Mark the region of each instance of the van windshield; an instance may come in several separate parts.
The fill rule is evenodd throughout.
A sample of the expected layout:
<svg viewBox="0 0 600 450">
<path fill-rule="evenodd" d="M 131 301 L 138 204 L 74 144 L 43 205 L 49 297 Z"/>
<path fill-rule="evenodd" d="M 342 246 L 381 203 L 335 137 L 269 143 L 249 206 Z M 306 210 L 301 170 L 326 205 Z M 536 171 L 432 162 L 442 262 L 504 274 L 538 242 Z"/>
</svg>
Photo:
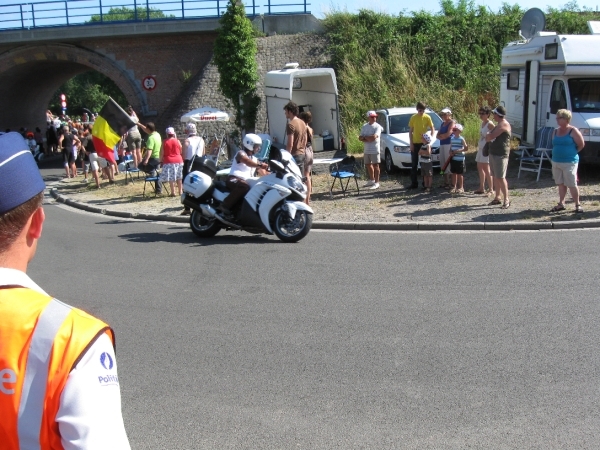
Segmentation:
<svg viewBox="0 0 600 450">
<path fill-rule="evenodd" d="M 600 112 L 600 78 L 591 79 L 569 79 L 568 81 L 571 98 L 571 103 L 573 112 L 580 112 L 584 113 L 589 112 Z"/>
</svg>

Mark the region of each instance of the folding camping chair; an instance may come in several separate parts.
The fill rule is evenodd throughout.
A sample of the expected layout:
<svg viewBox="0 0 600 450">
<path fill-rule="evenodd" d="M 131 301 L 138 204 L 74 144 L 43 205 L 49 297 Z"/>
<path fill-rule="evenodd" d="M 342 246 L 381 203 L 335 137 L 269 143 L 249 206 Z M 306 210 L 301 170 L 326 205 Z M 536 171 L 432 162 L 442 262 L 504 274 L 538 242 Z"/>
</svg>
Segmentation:
<svg viewBox="0 0 600 450">
<path fill-rule="evenodd" d="M 162 188 L 166 190 L 167 194 L 170 194 L 168 187 L 166 183 L 160 181 L 160 173 L 158 169 L 155 171 L 155 175 L 148 175 L 144 178 L 144 182 L 143 197 L 145 197 L 146 184 L 149 183 L 151 187 L 154 191 L 155 197 L 158 196 L 156 190 L 160 183 L 162 184 Z"/>
<path fill-rule="evenodd" d="M 220 160 L 227 156 L 227 143 L 225 138 L 226 132 L 223 130 L 219 130 L 213 134 L 210 138 L 204 133 L 205 138 L 205 142 L 207 142 L 206 151 L 206 155 L 211 157 L 218 166 Z"/>
<path fill-rule="evenodd" d="M 545 160 L 551 165 L 551 159 L 553 143 L 552 144 L 553 127 L 541 127 L 536 133 L 535 142 L 533 146 L 525 144 L 518 147 L 518 150 L 521 152 L 518 176 L 519 179 L 521 171 L 525 171 L 537 173 L 537 177 L 536 181 L 539 181 L 540 175 L 542 170 L 547 170 L 551 171 L 553 169 L 543 166 Z"/>
<path fill-rule="evenodd" d="M 330 175 L 333 179 L 330 189 L 330 196 L 333 197 L 333 188 L 337 180 L 339 180 L 340 186 L 343 195 L 344 197 L 348 190 L 350 179 L 354 178 L 355 183 L 358 195 L 360 192 L 357 179 L 361 176 L 357 172 L 357 168 L 356 161 L 354 156 L 347 156 L 339 162 L 330 165 Z M 345 185 L 343 182 L 345 180 Z"/>
<path fill-rule="evenodd" d="M 132 166 L 134 162 L 132 155 L 125 155 L 123 162 L 126 182 L 127 184 L 130 180 L 133 184 L 134 180 L 133 174 L 137 174 L 137 179 L 139 180 L 141 171 L 137 168 Z"/>
</svg>

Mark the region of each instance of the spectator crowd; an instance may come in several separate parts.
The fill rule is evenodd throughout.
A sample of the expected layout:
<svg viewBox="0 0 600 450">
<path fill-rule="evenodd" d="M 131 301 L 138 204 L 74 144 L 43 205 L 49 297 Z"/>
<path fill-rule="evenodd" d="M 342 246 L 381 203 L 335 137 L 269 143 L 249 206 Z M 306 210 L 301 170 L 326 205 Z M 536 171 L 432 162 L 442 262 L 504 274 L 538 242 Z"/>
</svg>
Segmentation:
<svg viewBox="0 0 600 450">
<path fill-rule="evenodd" d="M 170 196 L 181 195 L 183 180 L 189 171 L 192 157 L 205 154 L 205 143 L 192 122 L 186 126 L 186 138 L 178 140 L 173 126 L 166 128 L 163 139 L 152 121 L 142 125 L 132 107 L 128 106 L 126 110 L 135 124 L 130 129 L 122 129 L 120 140 L 114 148 L 114 158 L 101 158 L 95 151 L 92 136 L 92 126 L 97 115 L 85 113 L 78 121 L 65 116 L 58 117 L 47 111 L 47 126 L 44 134 L 38 126 L 33 131 L 23 128 L 19 130 L 35 157 L 62 154 L 66 179 L 79 176 L 78 165 L 85 183 L 93 179 L 97 188 L 101 188 L 101 179 L 112 185 L 120 170 L 137 169 L 151 176 L 159 176 L 159 182 L 155 183 L 157 193 L 162 193 L 163 184 L 170 185 Z M 417 175 L 420 167 L 423 188 L 427 194 L 433 191 L 432 142 L 439 139 L 439 159 L 442 166 L 443 182 L 442 188 L 453 194 L 465 194 L 464 179 L 466 154 L 468 146 L 463 136 L 463 126 L 454 120 L 451 109 L 447 107 L 440 111 L 442 122 L 439 131 L 435 129 L 430 116 L 426 113 L 427 105 L 419 101 L 409 123 L 409 134 L 411 153 L 411 183 L 408 189 L 417 189 L 419 185 Z M 479 183 L 473 194 L 491 196 L 490 206 L 497 205 L 506 210 L 511 204 L 506 177 L 512 133 L 511 126 L 506 119 L 506 109 L 500 105 L 493 109 L 482 105 L 478 111 L 480 125 L 475 159 Z M 558 188 L 558 202 L 550 212 L 564 211 L 566 194 L 570 192 L 577 213 L 583 212 L 577 185 L 578 154 L 585 145 L 581 132 L 570 124 L 572 113 L 562 108 L 556 114 L 557 127 L 552 134 L 553 151 L 551 156 L 553 177 Z M 288 120 L 286 131 L 286 148 L 293 156 L 305 177 L 308 190 L 306 202 L 310 204 L 311 176 L 313 160 L 311 119 L 310 112 L 300 112 L 296 103 L 288 102 L 283 112 Z M 364 161 L 368 180 L 364 188 L 379 189 L 381 155 L 380 140 L 382 128 L 376 121 L 377 113 L 372 110 L 366 113 L 367 122 L 363 125 L 359 139 L 364 145 Z M 190 214 L 189 208 L 185 208 L 182 214 Z"/>
</svg>

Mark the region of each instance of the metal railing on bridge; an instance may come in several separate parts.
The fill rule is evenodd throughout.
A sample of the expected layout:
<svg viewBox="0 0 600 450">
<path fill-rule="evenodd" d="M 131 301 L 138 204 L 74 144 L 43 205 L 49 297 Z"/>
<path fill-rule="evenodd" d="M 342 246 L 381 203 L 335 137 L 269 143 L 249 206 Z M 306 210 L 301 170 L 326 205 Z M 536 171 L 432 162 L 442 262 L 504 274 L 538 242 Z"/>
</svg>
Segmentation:
<svg viewBox="0 0 600 450">
<path fill-rule="evenodd" d="M 114 23 L 207 18 L 220 18 L 227 8 L 228 0 L 134 0 L 130 1 L 118 0 L 42 0 L 27 3 L 4 5 L 0 5 L 0 30 L 12 30 L 62 26 L 96 25 L 102 23 Z M 264 0 L 267 4 L 259 5 L 256 0 L 244 0 L 247 16 L 286 14 L 304 14 L 309 13 L 307 0 Z"/>
</svg>

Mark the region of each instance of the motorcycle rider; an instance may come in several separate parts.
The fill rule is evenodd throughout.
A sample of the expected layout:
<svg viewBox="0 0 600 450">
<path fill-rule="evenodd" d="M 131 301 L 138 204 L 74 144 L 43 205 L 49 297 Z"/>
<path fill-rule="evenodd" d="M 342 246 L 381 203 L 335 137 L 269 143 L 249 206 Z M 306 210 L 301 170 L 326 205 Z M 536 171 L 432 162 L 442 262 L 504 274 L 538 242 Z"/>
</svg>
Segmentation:
<svg viewBox="0 0 600 450">
<path fill-rule="evenodd" d="M 262 144 L 262 140 L 257 134 L 249 133 L 243 139 L 243 145 L 244 149 L 239 150 L 235 155 L 226 184 L 230 192 L 223 202 L 217 209 L 222 217 L 229 218 L 232 214 L 231 210 L 246 194 L 251 189 L 246 180 L 251 177 L 255 168 L 260 169 L 267 169 L 268 165 L 259 161 L 253 154 L 261 149 Z"/>
</svg>

